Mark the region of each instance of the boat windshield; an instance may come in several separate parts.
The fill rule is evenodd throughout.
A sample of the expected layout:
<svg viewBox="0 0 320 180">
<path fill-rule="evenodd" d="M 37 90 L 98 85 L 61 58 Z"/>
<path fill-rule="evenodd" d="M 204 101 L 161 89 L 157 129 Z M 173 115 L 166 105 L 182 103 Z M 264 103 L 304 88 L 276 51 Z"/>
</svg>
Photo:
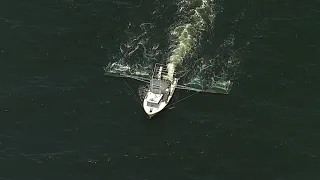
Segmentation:
<svg viewBox="0 0 320 180">
<path fill-rule="evenodd" d="M 151 107 L 158 108 L 159 104 L 147 101 L 147 106 Z"/>
</svg>

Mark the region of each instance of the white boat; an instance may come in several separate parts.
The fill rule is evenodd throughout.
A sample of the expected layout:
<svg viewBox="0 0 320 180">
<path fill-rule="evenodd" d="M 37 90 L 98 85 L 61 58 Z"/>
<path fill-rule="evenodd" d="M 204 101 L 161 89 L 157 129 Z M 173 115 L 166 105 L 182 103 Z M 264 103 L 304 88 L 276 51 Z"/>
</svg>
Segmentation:
<svg viewBox="0 0 320 180">
<path fill-rule="evenodd" d="M 172 97 L 175 90 L 177 86 L 178 78 L 174 78 L 171 82 L 167 77 L 168 73 L 166 68 L 162 65 L 158 64 L 156 64 L 150 81 L 150 85 L 143 102 L 143 107 L 145 111 L 150 118 L 165 108 L 169 102 Z"/>
<path fill-rule="evenodd" d="M 195 86 L 192 83 L 180 85 L 178 83 L 179 79 L 174 72 L 173 78 L 168 76 L 168 72 L 166 66 L 161 64 L 156 63 L 151 76 L 139 75 L 130 73 L 130 68 L 126 66 L 122 66 L 118 64 L 109 64 L 105 69 L 107 75 L 117 77 L 122 77 L 134 79 L 142 82 L 149 83 L 149 88 L 148 88 L 144 97 L 142 105 L 146 114 L 151 118 L 152 117 L 164 109 L 168 105 L 170 100 L 171 100 L 176 89 L 182 89 L 191 91 L 202 92 L 214 93 L 221 94 L 228 94 L 231 83 L 230 81 L 214 82 L 211 88 L 205 89 L 201 87 L 200 88 Z"/>
</svg>

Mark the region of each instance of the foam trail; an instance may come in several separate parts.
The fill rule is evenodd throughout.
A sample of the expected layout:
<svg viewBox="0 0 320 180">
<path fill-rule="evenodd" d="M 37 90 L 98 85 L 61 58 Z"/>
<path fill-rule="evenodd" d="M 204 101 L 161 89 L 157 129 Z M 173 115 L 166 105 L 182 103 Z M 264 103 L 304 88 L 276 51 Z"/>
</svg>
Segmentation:
<svg viewBox="0 0 320 180">
<path fill-rule="evenodd" d="M 174 47 L 169 58 L 167 62 L 168 76 L 167 78 L 171 81 L 173 80 L 175 70 L 178 65 L 182 63 L 183 59 L 190 53 L 191 53 L 193 49 L 201 38 L 202 33 L 205 29 L 207 24 L 211 22 L 212 23 L 214 19 L 214 14 L 212 5 L 214 0 L 183 0 L 180 5 L 181 5 L 180 12 L 186 12 L 188 19 L 186 19 L 186 23 L 176 27 L 171 33 L 174 37 L 173 44 L 174 42 L 173 48 Z"/>
</svg>

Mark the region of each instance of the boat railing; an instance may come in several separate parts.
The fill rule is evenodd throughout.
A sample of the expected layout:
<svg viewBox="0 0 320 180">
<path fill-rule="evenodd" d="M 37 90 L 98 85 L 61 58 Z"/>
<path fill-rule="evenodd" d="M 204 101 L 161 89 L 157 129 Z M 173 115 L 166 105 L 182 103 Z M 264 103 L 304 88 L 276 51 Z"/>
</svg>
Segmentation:
<svg viewBox="0 0 320 180">
<path fill-rule="evenodd" d="M 163 77 L 168 76 L 168 70 L 166 65 L 162 64 L 156 63 L 154 67 L 152 78 L 156 77 L 159 73 L 160 71 L 161 68 L 161 76 Z M 175 71 L 174 73 L 174 77 L 176 75 Z"/>
</svg>

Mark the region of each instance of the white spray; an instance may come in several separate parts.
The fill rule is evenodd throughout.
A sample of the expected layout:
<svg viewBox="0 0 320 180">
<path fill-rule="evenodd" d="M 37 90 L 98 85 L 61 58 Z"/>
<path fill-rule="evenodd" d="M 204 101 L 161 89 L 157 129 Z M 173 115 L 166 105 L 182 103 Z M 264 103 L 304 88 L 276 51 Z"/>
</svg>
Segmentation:
<svg viewBox="0 0 320 180">
<path fill-rule="evenodd" d="M 176 27 L 171 33 L 175 38 L 173 42 L 174 43 L 173 47 L 174 47 L 169 58 L 167 62 L 168 76 L 167 78 L 171 81 L 173 81 L 175 69 L 178 65 L 182 63 L 183 59 L 191 52 L 201 38 L 202 33 L 205 29 L 208 22 L 212 23 L 215 17 L 212 5 L 213 5 L 213 0 L 183 0 L 180 5 L 180 11 L 186 12 L 187 16 L 186 23 Z"/>
</svg>

